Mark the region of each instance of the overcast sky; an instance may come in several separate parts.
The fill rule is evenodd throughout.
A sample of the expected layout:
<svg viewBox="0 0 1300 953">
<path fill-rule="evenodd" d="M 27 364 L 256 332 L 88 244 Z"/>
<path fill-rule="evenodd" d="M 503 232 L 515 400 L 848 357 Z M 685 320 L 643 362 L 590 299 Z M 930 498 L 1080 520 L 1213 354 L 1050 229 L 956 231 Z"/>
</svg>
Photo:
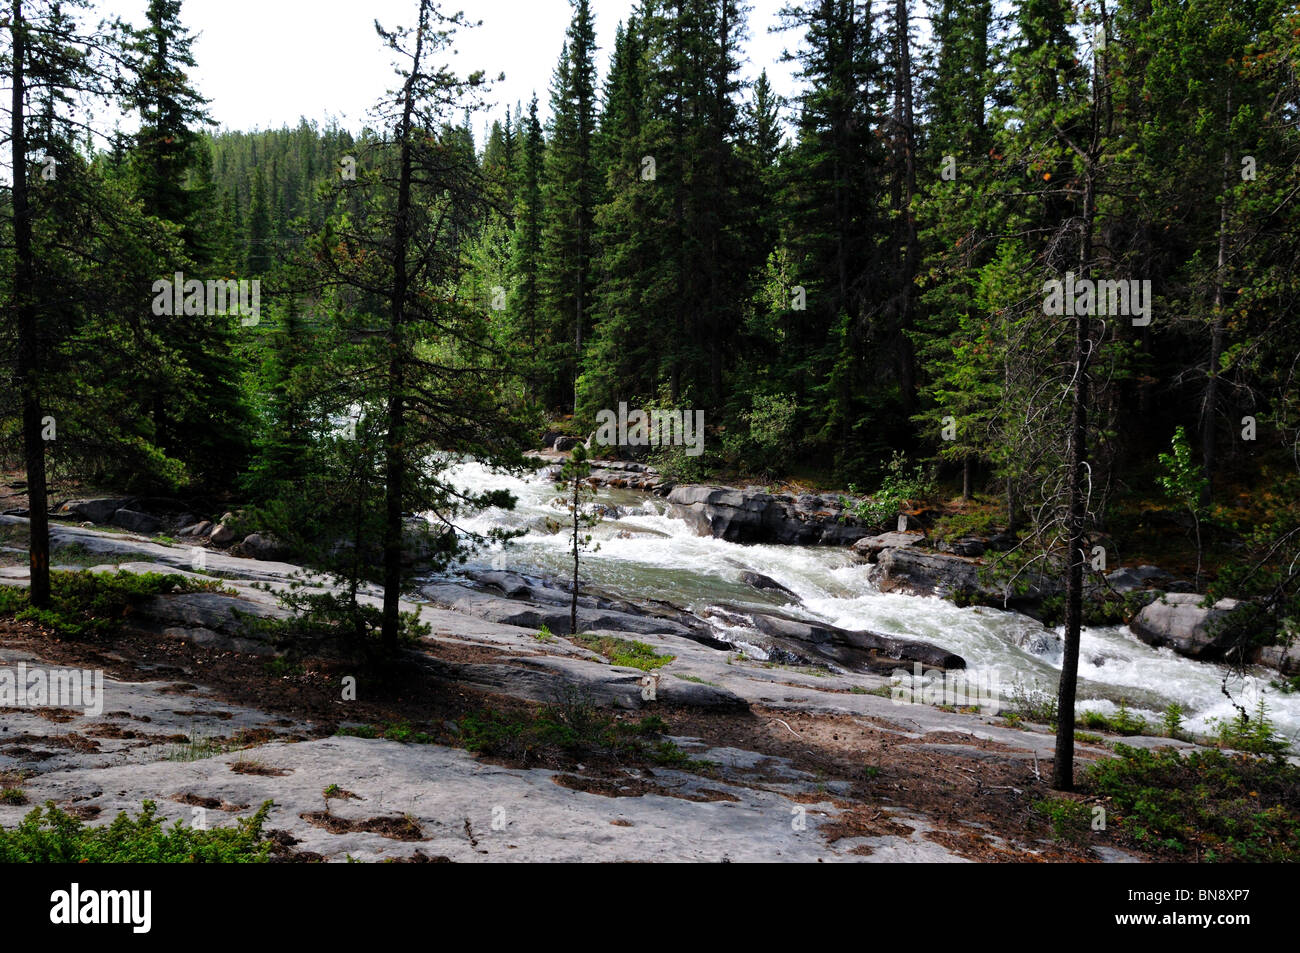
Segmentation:
<svg viewBox="0 0 1300 953">
<path fill-rule="evenodd" d="M 184 0 L 182 20 L 195 36 L 196 86 L 211 102 L 210 113 L 223 128 L 247 130 L 296 124 L 300 116 L 324 123 L 333 117 L 348 128 L 359 128 L 379 94 L 394 85 L 391 59 L 372 27 L 376 19 L 386 26 L 410 25 L 417 9 L 416 0 Z M 506 105 L 529 101 L 535 90 L 543 113 L 547 110 L 549 85 L 571 15 L 569 0 L 469 0 L 460 4 L 446 1 L 444 12 L 464 9 L 469 19 L 482 21 L 482 27 L 460 32 L 452 62 L 461 74 L 483 69 L 490 78 L 504 71 L 507 78 L 493 87 L 496 110 L 475 120 L 480 139 L 484 123 L 503 115 Z M 753 79 L 765 66 L 779 93 L 793 94 L 792 64 L 779 63 L 782 49 L 798 44 L 795 33 L 769 34 L 768 27 L 777 23 L 776 12 L 787 0 L 752 0 L 744 75 Z M 634 0 L 593 0 L 599 47 L 597 61 L 603 79 L 617 24 L 629 16 Z M 95 11 L 140 24 L 148 0 L 97 0 Z"/>
</svg>

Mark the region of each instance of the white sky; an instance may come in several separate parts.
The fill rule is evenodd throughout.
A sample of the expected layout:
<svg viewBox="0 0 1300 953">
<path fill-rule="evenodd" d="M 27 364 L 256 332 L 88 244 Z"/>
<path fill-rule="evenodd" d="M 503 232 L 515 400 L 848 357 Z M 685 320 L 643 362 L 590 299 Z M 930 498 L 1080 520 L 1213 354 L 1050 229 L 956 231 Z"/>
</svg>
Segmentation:
<svg viewBox="0 0 1300 953">
<path fill-rule="evenodd" d="M 354 131 L 364 124 L 369 107 L 394 83 L 391 57 L 372 28 L 376 18 L 386 27 L 411 25 L 416 9 L 415 0 L 184 0 L 181 20 L 195 36 L 195 86 L 211 100 L 210 113 L 223 128 L 245 130 L 295 125 L 301 116 L 324 123 L 332 118 Z M 482 27 L 459 32 L 452 63 L 462 75 L 482 68 L 490 78 L 504 71 L 506 79 L 493 87 L 496 108 L 475 118 L 476 134 L 516 102 L 526 105 L 536 90 L 542 115 L 548 111 L 549 85 L 572 12 L 568 0 L 443 0 L 444 13 L 464 9 L 469 20 L 482 20 Z M 798 45 L 795 33 L 768 34 L 786 0 L 752 0 L 744 75 L 753 79 L 765 66 L 777 91 L 785 96 L 794 93 L 793 64 L 780 64 L 781 50 Z M 634 5 L 633 0 L 593 0 L 599 46 L 597 61 L 603 81 L 617 23 L 625 21 Z M 95 13 L 141 23 L 148 0 L 97 0 Z"/>
</svg>

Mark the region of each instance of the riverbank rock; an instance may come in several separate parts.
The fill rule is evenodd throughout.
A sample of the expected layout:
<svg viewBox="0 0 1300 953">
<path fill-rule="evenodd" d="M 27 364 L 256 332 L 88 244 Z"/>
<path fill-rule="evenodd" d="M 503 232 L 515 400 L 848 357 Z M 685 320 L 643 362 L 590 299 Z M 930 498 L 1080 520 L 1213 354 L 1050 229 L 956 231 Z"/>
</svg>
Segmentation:
<svg viewBox="0 0 1300 953">
<path fill-rule="evenodd" d="M 757 612 L 732 606 L 715 608 L 713 614 L 728 625 L 749 628 L 754 634 L 743 639 L 764 651 L 771 660 L 791 664 L 830 665 L 853 672 L 890 673 L 901 665 L 908 666 L 918 662 L 925 668 L 962 669 L 967 665 L 962 657 L 930 643 L 896 637 L 865 630 L 848 630 L 822 623 L 813 623 L 777 613 Z"/>
<path fill-rule="evenodd" d="M 1172 578 L 1171 574 L 1157 567 L 1149 565 L 1142 565 L 1135 567 L 1122 567 L 1108 574 L 1106 580 L 1110 587 L 1119 592 L 1124 593 L 1148 588 L 1169 582 Z"/>
<path fill-rule="evenodd" d="M 105 524 L 109 523 L 116 512 L 132 503 L 130 498 L 102 498 L 100 499 L 76 500 L 66 502 L 57 509 L 57 515 L 71 519 L 88 521 L 92 523 Z"/>
<path fill-rule="evenodd" d="M 900 532 L 895 531 L 862 538 L 852 545 L 851 550 L 856 557 L 868 563 L 877 563 L 880 553 L 888 549 L 904 549 L 924 542 L 924 534 L 920 533 Z"/>
<path fill-rule="evenodd" d="M 1141 639 L 1154 647 L 1168 646 L 1181 655 L 1196 659 L 1211 660 L 1230 659 L 1236 648 L 1238 633 L 1232 632 L 1226 621 L 1239 604 L 1237 600 L 1223 599 L 1209 606 L 1202 605 L 1206 597 L 1198 594 L 1172 592 L 1142 608 L 1130 623 L 1131 630 Z"/>
<path fill-rule="evenodd" d="M 241 545 L 244 555 L 260 560 L 275 560 L 284 555 L 285 549 L 281 543 L 272 536 L 254 533 L 246 536 Z"/>
<path fill-rule="evenodd" d="M 746 570 L 741 572 L 741 581 L 753 588 L 763 591 L 776 591 L 788 596 L 798 602 L 798 597 L 792 590 L 766 575 L 752 571 Z"/>
<path fill-rule="evenodd" d="M 851 545 L 872 532 L 872 527 L 865 526 L 846 512 L 841 503 L 810 494 L 798 496 L 775 495 L 753 488 L 740 489 L 705 485 L 681 485 L 673 488 L 667 495 L 671 514 L 685 520 L 699 534 L 738 543 L 760 543 L 784 545 Z"/>
<path fill-rule="evenodd" d="M 111 517 L 111 524 L 142 535 L 150 536 L 155 535 L 162 530 L 163 524 L 161 520 L 148 514 L 120 507 Z"/>
<path fill-rule="evenodd" d="M 965 602 L 1018 610 L 1033 615 L 1040 607 L 1044 598 L 1061 594 L 1062 584 L 1055 577 L 1039 572 L 1023 573 L 1012 582 L 996 583 L 981 578 L 982 564 L 972 558 L 911 548 L 883 550 L 877 558 L 877 584 L 882 592 L 898 592 L 917 595 L 954 596 Z"/>
</svg>

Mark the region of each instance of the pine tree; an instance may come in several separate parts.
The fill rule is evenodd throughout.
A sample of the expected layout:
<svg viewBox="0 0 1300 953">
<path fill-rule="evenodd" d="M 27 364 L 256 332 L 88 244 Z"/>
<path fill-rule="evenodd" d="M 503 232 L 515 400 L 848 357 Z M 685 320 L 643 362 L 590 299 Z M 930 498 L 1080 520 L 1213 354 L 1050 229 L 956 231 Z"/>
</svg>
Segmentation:
<svg viewBox="0 0 1300 953">
<path fill-rule="evenodd" d="M 552 116 L 545 161 L 542 258 L 546 263 L 541 288 L 550 345 L 545 352 L 554 365 L 554 375 L 543 397 L 550 406 L 574 406 L 576 379 L 580 371 L 585 338 L 590 336 L 589 320 L 595 209 L 600 197 L 602 175 L 596 164 L 596 52 L 595 27 L 589 0 L 572 0 L 573 14 L 551 89 Z"/>
</svg>

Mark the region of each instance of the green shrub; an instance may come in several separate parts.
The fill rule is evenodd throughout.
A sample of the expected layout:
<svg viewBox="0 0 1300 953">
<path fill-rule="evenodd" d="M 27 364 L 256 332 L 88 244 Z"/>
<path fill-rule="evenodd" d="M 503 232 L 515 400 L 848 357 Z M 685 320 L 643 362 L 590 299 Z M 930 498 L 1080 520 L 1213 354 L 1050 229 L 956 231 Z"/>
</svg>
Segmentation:
<svg viewBox="0 0 1300 953">
<path fill-rule="evenodd" d="M 217 580 L 196 580 L 177 574 L 144 573 L 138 574 L 120 570 L 113 574 L 84 571 L 72 572 L 51 572 L 51 606 L 43 610 L 28 606 L 28 590 L 14 587 L 0 587 L 0 614 L 12 614 L 18 621 L 32 621 L 51 628 L 61 636 L 72 639 L 92 639 L 108 637 L 118 633 L 133 609 L 142 602 L 156 595 L 185 592 L 211 592 L 224 591 Z"/>
<path fill-rule="evenodd" d="M 927 499 L 934 495 L 934 482 L 923 466 L 917 465 L 909 469 L 906 456 L 901 452 L 895 452 L 887 466 L 885 476 L 876 492 L 865 498 L 859 499 L 841 498 L 847 512 L 867 524 L 874 526 L 883 526 L 893 524 L 899 512 L 911 503 Z M 849 492 L 855 495 L 859 491 L 854 484 L 849 484 Z"/>
<path fill-rule="evenodd" d="M 142 812 L 133 820 L 124 812 L 106 826 L 90 826 L 55 807 L 52 801 L 31 811 L 15 829 L 0 830 L 0 863 L 232 863 L 265 862 L 271 846 L 262 829 L 273 802 L 267 800 L 251 817 L 238 820 L 236 827 L 202 830 L 186 826 L 181 820 L 166 828 L 156 816 L 156 802 L 145 799 Z"/>
<path fill-rule="evenodd" d="M 1262 696 L 1257 701 L 1255 716 L 1250 718 L 1243 709 L 1232 719 L 1215 719 L 1212 723 L 1216 730 L 1217 741 L 1220 745 L 1237 750 L 1280 758 L 1289 751 L 1289 744 L 1284 738 L 1280 737 L 1268 716 L 1268 709 Z"/>
<path fill-rule="evenodd" d="M 1076 720 L 1076 724 L 1083 727 L 1106 731 L 1127 736 L 1146 734 L 1151 730 L 1145 719 L 1134 715 L 1127 709 L 1125 700 L 1121 699 L 1118 709 L 1113 715 L 1092 711 L 1083 712 Z"/>
<path fill-rule="evenodd" d="M 1090 830 L 1092 811 L 1086 804 L 1074 800 L 1059 798 L 1050 798 L 1034 802 L 1033 809 L 1051 821 L 1053 832 L 1056 838 L 1076 843 L 1083 841 Z"/>
<path fill-rule="evenodd" d="M 1170 747 L 1154 752 L 1116 744 L 1117 757 L 1095 763 L 1083 780 L 1090 792 L 1112 799 L 1112 822 L 1146 845 L 1185 852 L 1192 847 L 1203 860 L 1285 862 L 1300 861 L 1300 768 L 1280 760 L 1241 754 L 1230 756 L 1218 750 L 1196 750 L 1184 757 Z"/>
</svg>

